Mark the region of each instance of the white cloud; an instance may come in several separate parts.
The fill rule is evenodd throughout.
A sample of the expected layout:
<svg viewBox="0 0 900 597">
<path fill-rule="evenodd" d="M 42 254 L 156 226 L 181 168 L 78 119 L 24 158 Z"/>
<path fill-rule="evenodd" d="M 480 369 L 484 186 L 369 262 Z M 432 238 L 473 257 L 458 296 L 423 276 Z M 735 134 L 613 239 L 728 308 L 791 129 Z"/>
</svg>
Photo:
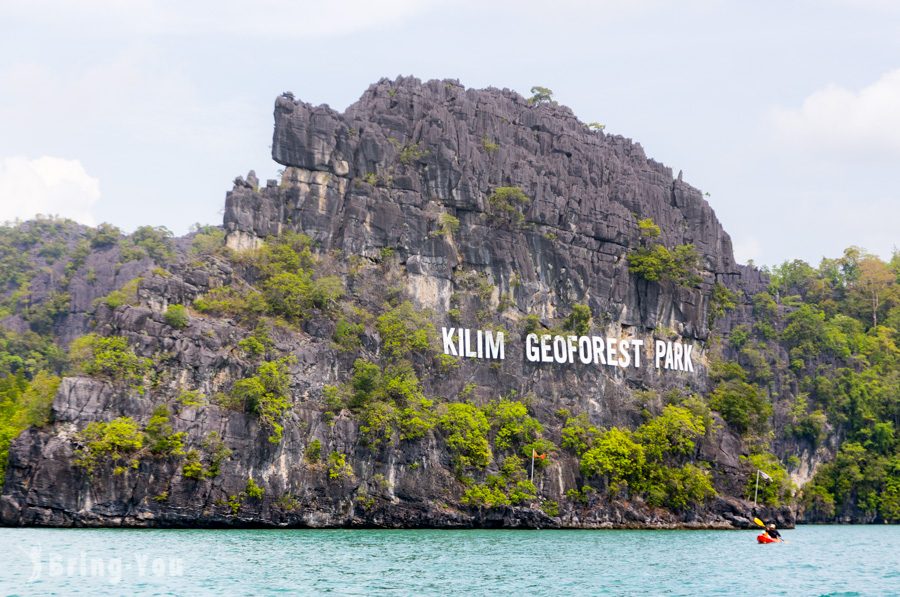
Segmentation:
<svg viewBox="0 0 900 597">
<path fill-rule="evenodd" d="M 778 108 L 772 114 L 772 121 L 779 139 L 784 143 L 809 149 L 816 152 L 834 154 L 840 157 L 860 156 L 867 158 L 900 155 L 900 68 L 883 75 L 878 81 L 857 91 L 851 90 L 832 84 L 809 95 L 799 109 Z"/>
<path fill-rule="evenodd" d="M 99 181 L 87 173 L 79 160 L 72 160 L 55 157 L 44 156 L 34 159 L 19 157 L 0 158 L 0 221 L 31 218 L 38 214 L 63 216 L 88 225 L 95 224 L 92 208 L 100 196 Z"/>
<path fill-rule="evenodd" d="M 7 0 L 0 10 L 0 15 L 34 24 L 41 27 L 62 26 L 87 32 L 117 35 L 150 34 L 198 36 L 204 34 L 253 35 L 301 38 L 319 38 L 356 32 L 402 21 L 434 6 L 440 0 L 339 0 L 307 2 L 295 0 L 257 0 L 251 3 L 243 0 L 113 0 Z"/>
</svg>

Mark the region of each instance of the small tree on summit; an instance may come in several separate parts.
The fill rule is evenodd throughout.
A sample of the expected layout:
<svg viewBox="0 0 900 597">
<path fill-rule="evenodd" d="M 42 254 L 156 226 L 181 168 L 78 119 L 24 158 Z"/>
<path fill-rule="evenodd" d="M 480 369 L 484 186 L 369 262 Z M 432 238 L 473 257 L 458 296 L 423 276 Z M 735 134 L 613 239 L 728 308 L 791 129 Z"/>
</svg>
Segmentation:
<svg viewBox="0 0 900 597">
<path fill-rule="evenodd" d="M 534 105 L 546 103 L 551 103 L 552 101 L 553 92 L 548 88 L 540 86 L 533 86 L 531 89 L 532 96 L 527 100 L 529 104 Z"/>
</svg>

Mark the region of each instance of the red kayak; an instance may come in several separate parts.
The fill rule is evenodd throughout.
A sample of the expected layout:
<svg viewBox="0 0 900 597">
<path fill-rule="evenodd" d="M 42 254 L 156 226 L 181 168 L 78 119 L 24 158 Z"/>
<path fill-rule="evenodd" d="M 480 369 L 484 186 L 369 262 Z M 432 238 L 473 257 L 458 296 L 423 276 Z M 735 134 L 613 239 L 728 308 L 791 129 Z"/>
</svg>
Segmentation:
<svg viewBox="0 0 900 597">
<path fill-rule="evenodd" d="M 765 533 L 761 533 L 757 538 L 758 543 L 762 544 L 775 543 L 781 542 L 780 540 L 774 539 Z"/>
</svg>

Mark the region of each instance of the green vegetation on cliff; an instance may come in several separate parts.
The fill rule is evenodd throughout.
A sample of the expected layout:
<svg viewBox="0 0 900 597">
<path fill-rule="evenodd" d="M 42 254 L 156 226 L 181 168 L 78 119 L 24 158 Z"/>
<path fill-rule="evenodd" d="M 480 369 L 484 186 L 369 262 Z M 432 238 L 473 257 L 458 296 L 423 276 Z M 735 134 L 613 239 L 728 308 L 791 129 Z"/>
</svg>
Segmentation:
<svg viewBox="0 0 900 597">
<path fill-rule="evenodd" d="M 900 255 L 896 252 L 889 263 L 851 247 L 840 258 L 823 260 L 817 269 L 798 259 L 772 269 L 770 295 L 755 298 L 759 320 L 783 330 L 778 339 L 787 352 L 787 363 L 769 363 L 785 380 L 796 384 L 798 392 L 786 431 L 798 446 L 816 449 L 830 437 L 842 442 L 835 458 L 819 467 L 812 481 L 801 490 L 808 517 L 820 520 L 842 519 L 900 521 L 900 444 L 896 431 L 900 421 Z M 771 330 L 762 326 L 751 331 L 744 344 L 764 348 L 772 345 Z M 754 374 L 759 370 L 745 347 L 739 357 Z"/>
<path fill-rule="evenodd" d="M 233 256 L 247 271 L 247 280 L 254 282 L 253 286 L 232 285 L 215 288 L 194 300 L 193 306 L 202 313 L 231 315 L 251 320 L 262 315 L 269 315 L 280 318 L 289 323 L 298 323 L 308 316 L 312 310 L 331 310 L 345 293 L 344 284 L 340 277 L 320 273 L 320 258 L 312 252 L 310 239 L 302 234 L 286 232 L 279 236 L 270 238 L 257 250 Z"/>
<path fill-rule="evenodd" d="M 133 387 L 139 387 L 152 366 L 149 358 L 137 356 L 125 337 L 115 336 L 105 337 L 94 334 L 88 334 L 73 341 L 70 347 L 70 360 L 74 371 L 85 375 L 127 384 Z"/>
<path fill-rule="evenodd" d="M 288 365 L 293 362 L 290 356 L 276 361 L 267 361 L 260 364 L 254 375 L 243 378 L 235 382 L 232 394 L 246 410 L 258 416 L 262 425 L 270 430 L 269 441 L 273 443 L 279 443 L 282 438 L 284 429 L 282 421 L 285 412 L 290 406 L 290 380 Z"/>
<path fill-rule="evenodd" d="M 0 476 L 4 473 L 11 443 L 27 429 L 53 426 L 50 407 L 64 375 L 92 376 L 135 410 L 77 427 L 70 439 L 81 474 L 128 474 L 150 462 L 166 463 L 180 481 L 197 486 L 229 471 L 228 433 L 176 431 L 224 406 L 247 414 L 219 413 L 258 422 L 274 445 L 300 437 L 305 468 L 334 488 L 360 477 L 362 502 L 370 509 L 378 496 L 370 468 L 401 453 L 415 456 L 397 465 L 413 476 L 434 464 L 421 454 L 436 448 L 446 469 L 447 499 L 469 507 L 538 506 L 548 513 L 616 500 L 690 513 L 726 489 L 752 500 L 757 469 L 772 479 L 759 484 L 758 502 L 771 507 L 800 503 L 811 520 L 900 521 L 900 347 L 900 257 L 887 262 L 853 249 L 816 267 L 795 260 L 772 269 L 770 288 L 750 298 L 723 281 L 699 283 L 702 264 L 693 245 L 663 246 L 659 227 L 650 218 L 638 221 L 642 242 L 625 256 L 631 274 L 648 281 L 670 281 L 697 295 L 713 334 L 707 344 L 709 387 L 696 393 L 628 388 L 615 425 L 602 426 L 588 396 L 564 395 L 573 410 L 549 414 L 543 397 L 509 391 L 509 363 L 482 364 L 487 373 L 479 378 L 464 361 L 439 354 L 433 313 L 416 307 L 401 275 L 402 246 L 351 256 L 318 248 L 304 235 L 287 232 L 239 254 L 224 247 L 221 229 L 199 230 L 190 243 L 176 243 L 164 229 L 144 228 L 129 237 L 106 225 L 94 231 L 52 219 L 3 229 L 0 240 L 2 314 L 14 317 L 0 332 Z M 553 315 L 518 314 L 522 279 L 495 280 L 490 272 L 454 271 L 448 317 L 460 326 L 476 320 L 486 329 L 556 330 L 581 335 L 603 329 L 610 317 L 584 296 Z M 136 267 L 90 295 L 78 316 L 91 321 L 66 348 L 59 333 L 79 298 L 71 279 L 90 284 L 92 251 L 110 255 L 115 268 Z M 180 258 L 201 267 L 212 261 L 225 271 L 214 284 L 160 300 L 160 290 L 183 264 Z M 498 187 L 488 198 L 488 210 L 508 223 L 522 224 L 529 199 L 519 187 Z M 297 339 L 317 343 L 330 367 L 323 381 L 307 384 L 300 373 L 310 362 L 289 360 Z M 263 488 L 244 474 L 223 502 L 236 514 L 263 501 Z M 222 350 L 208 360 L 220 375 L 204 378 L 175 352 L 206 343 Z M 726 473 L 710 455 L 725 432 L 745 452 Z M 562 495 L 547 494 L 529 479 L 533 452 L 536 481 L 567 466 Z M 453 237 L 460 221 L 438 215 L 436 236 Z M 456 387 L 438 384 L 457 373 L 468 375 Z M 154 344 L 153 327 L 164 329 L 167 345 Z M 354 438 L 355 447 L 338 443 L 340 435 Z M 673 337 L 677 332 L 660 328 L 656 333 Z"/>
<path fill-rule="evenodd" d="M 7 463 L 10 443 L 23 431 L 31 426 L 40 427 L 50 422 L 50 408 L 60 382 L 60 378 L 45 371 L 40 371 L 29 381 L 23 373 L 0 377 L 0 487 L 2 487 Z"/>
<path fill-rule="evenodd" d="M 693 244 L 681 244 L 669 249 L 658 240 L 661 233 L 660 228 L 648 217 L 638 222 L 641 239 L 641 245 L 627 254 L 627 261 L 630 272 L 639 278 L 652 282 L 668 280 L 684 286 L 694 286 L 699 284 L 700 256 Z"/>
<path fill-rule="evenodd" d="M 616 427 L 601 432 L 589 424 L 583 416 L 568 418 L 563 431 L 563 446 L 579 454 L 581 470 L 586 480 L 603 480 L 612 495 L 642 495 L 651 505 L 665 506 L 678 511 L 701 503 L 715 494 L 707 467 L 708 463 L 695 463 L 696 441 L 706 433 L 705 419 L 687 408 L 667 404 L 661 414 L 632 431 Z"/>
</svg>

